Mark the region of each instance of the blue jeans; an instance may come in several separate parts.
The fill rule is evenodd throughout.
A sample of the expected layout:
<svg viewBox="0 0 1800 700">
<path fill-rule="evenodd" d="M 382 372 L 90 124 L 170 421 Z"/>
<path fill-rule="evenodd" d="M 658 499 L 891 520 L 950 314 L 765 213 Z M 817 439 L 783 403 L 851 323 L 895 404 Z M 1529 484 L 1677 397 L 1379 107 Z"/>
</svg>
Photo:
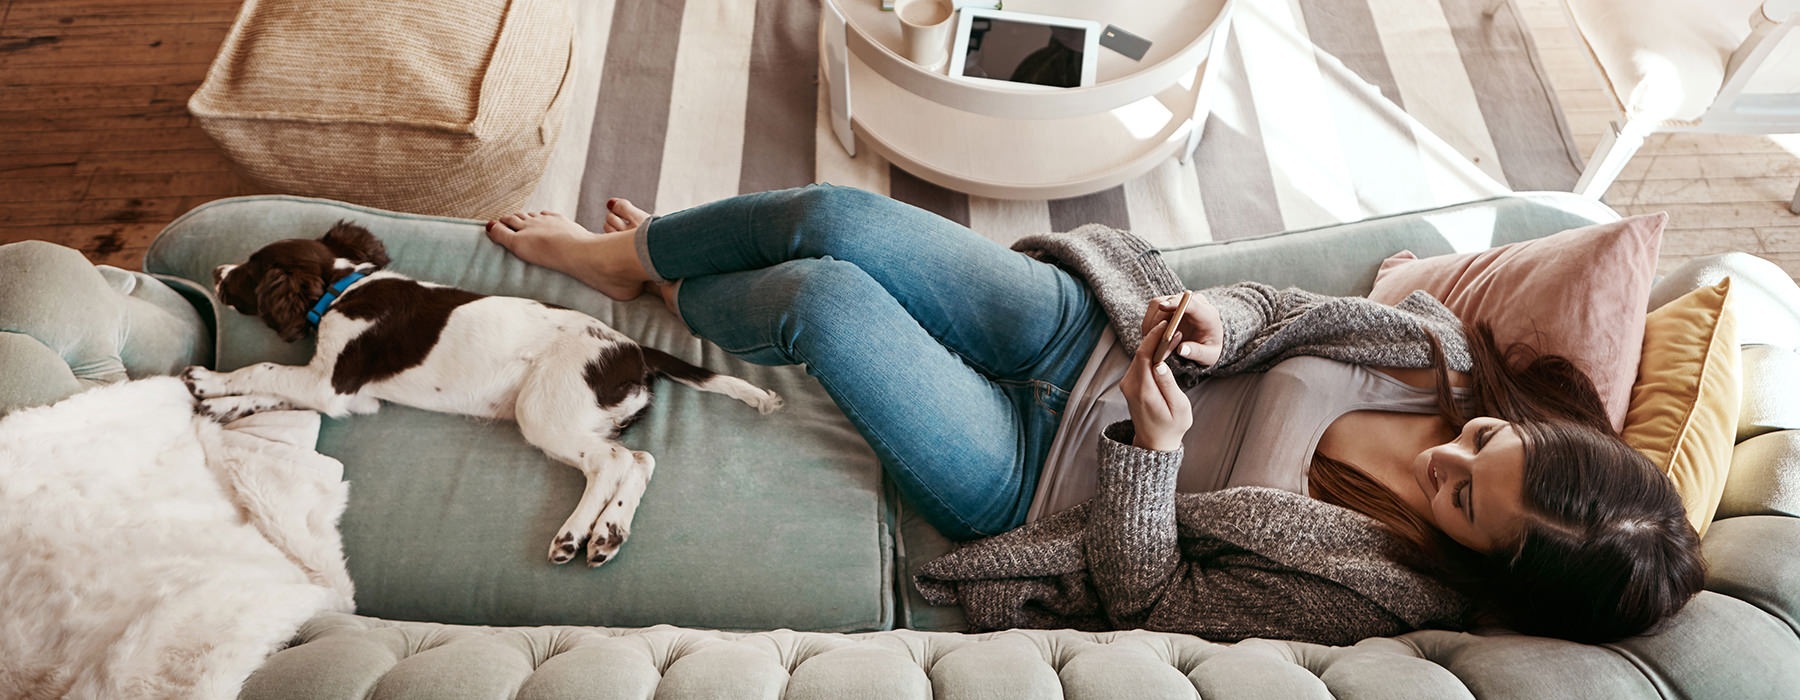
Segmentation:
<svg viewBox="0 0 1800 700">
<path fill-rule="evenodd" d="M 637 246 L 647 269 L 664 281 L 680 280 L 675 305 L 691 331 L 749 362 L 768 365 L 804 364 L 867 440 L 906 501 L 946 536 L 962 539 L 998 534 L 1023 523 L 1070 388 L 1079 376 L 1108 319 L 1085 284 L 1057 267 L 1030 259 L 946 219 L 892 199 L 850 188 L 815 186 L 745 195 L 654 218 L 641 228 Z"/>
</svg>

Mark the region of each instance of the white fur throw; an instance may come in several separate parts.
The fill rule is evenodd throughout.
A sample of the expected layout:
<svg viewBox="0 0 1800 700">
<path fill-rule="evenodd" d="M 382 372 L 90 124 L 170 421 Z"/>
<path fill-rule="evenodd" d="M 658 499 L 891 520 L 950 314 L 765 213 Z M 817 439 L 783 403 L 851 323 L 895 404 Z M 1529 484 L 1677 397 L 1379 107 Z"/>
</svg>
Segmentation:
<svg viewBox="0 0 1800 700">
<path fill-rule="evenodd" d="M 335 526 L 348 498 L 341 464 L 312 450 L 319 421 L 315 413 L 287 411 L 256 415 L 224 427 L 193 415 L 190 395 L 178 379 L 157 378 L 99 387 L 50 406 L 17 412 L 0 420 L 0 668 L 0 698 L 233 698 L 248 675 L 317 611 L 351 611 L 352 591 Z"/>
</svg>

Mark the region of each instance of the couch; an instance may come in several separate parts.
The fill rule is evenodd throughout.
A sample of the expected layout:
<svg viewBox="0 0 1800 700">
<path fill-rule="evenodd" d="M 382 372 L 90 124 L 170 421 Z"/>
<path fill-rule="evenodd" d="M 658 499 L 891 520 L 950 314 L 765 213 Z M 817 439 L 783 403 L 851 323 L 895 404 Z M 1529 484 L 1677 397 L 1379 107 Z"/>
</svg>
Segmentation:
<svg viewBox="0 0 1800 700">
<path fill-rule="evenodd" d="M 524 265 L 484 239 L 478 221 L 401 214 L 319 199 L 256 195 L 210 202 L 173 221 L 150 248 L 141 273 L 91 266 L 75 251 L 39 241 L 0 246 L 0 411 L 50 402 L 92 385 L 172 372 L 192 363 L 231 369 L 256 361 L 303 362 L 311 346 L 283 343 L 257 320 L 220 306 L 209 293 L 210 270 L 280 238 L 319 235 L 338 220 L 356 220 L 383 238 L 399 272 L 484 293 L 522 295 L 581 309 L 649 345 L 772 388 L 788 398 L 785 411 L 763 417 L 730 399 L 669 385 L 623 441 L 656 454 L 659 466 L 621 556 L 597 570 L 546 562 L 547 542 L 580 493 L 580 476 L 525 445 L 511 425 L 386 406 L 376 415 L 324 421 L 316 448 L 342 461 L 352 497 L 339 526 L 357 592 L 357 614 L 325 613 L 313 619 L 244 683 L 241 698 L 509 698 L 622 697 L 953 698 L 1072 697 L 1192 698 L 1405 697 L 1764 698 L 1800 696 L 1800 428 L 1800 290 L 1772 264 L 1740 253 L 1701 261 L 1664 276 L 1652 297 L 1665 300 L 1728 273 L 1746 294 L 1742 341 L 1762 359 L 1745 362 L 1743 408 L 1730 485 L 1703 545 L 1710 567 L 1707 589 L 1658 633 L 1600 646 L 1487 630 L 1421 631 L 1337 648 L 1271 639 L 1222 644 L 1176 633 L 1037 630 L 968 634 L 957 609 L 928 606 L 909 583 L 915 569 L 951 546 L 897 500 L 859 436 L 802 368 L 750 366 L 693 337 L 653 299 L 616 303 L 559 274 Z M 1425 256 L 1534 238 L 1618 215 L 1597 202 L 1567 194 L 1533 192 L 1336 226 L 1171 250 L 1166 256 L 1190 288 L 1254 280 L 1336 294 L 1366 294 L 1383 257 L 1404 248 Z"/>
</svg>

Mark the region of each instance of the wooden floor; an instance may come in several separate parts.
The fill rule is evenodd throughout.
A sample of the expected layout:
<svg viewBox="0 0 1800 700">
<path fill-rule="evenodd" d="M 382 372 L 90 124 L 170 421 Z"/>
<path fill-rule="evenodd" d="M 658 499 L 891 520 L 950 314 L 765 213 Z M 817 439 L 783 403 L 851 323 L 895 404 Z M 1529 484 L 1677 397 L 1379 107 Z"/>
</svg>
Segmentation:
<svg viewBox="0 0 1800 700">
<path fill-rule="evenodd" d="M 241 0 L 0 0 L 0 243 L 41 238 L 80 248 L 94 261 L 136 269 L 151 238 L 170 220 L 203 201 L 260 190 L 235 172 L 185 111 L 185 100 L 197 88 Z M 1728 250 L 1755 251 L 1800 276 L 1800 219 L 1785 208 L 1800 178 L 1800 137 L 1671 135 L 1657 137 L 1640 152 L 1606 199 L 1626 214 L 1666 209 L 1672 216 L 1664 247 L 1664 267 L 1693 256 Z M 1583 153 L 1589 153 L 1616 112 L 1587 53 L 1576 44 L 1559 0 L 1514 0 L 1527 20 Z"/>
<path fill-rule="evenodd" d="M 150 240 L 170 220 L 196 205 L 223 196 L 259 191 L 237 174 L 185 111 L 186 98 L 198 87 L 234 16 L 240 0 L 0 0 L 0 242 L 40 238 L 79 248 L 95 261 L 136 269 Z"/>
<path fill-rule="evenodd" d="M 1664 238 L 1662 267 L 1666 269 L 1690 257 L 1731 250 L 1750 251 L 1779 263 L 1792 276 L 1800 277 L 1800 217 L 1787 210 L 1800 182 L 1800 135 L 1762 136 L 1697 134 L 1665 134 L 1652 137 L 1630 162 L 1603 199 L 1626 215 L 1667 210 L 1671 217 Z M 1619 107 L 1604 87 L 1598 66 L 1574 35 L 1562 0 L 1513 0 L 1529 27 L 1582 154 L 1591 154 L 1611 121 L 1619 118 Z"/>
</svg>

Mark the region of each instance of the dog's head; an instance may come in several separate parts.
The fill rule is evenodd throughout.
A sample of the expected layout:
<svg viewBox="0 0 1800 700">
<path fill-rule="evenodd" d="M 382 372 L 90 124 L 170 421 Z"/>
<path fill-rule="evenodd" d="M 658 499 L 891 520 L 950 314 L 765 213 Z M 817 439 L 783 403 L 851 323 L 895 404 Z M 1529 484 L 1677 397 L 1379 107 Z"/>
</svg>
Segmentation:
<svg viewBox="0 0 1800 700">
<path fill-rule="evenodd" d="M 216 293 L 223 302 L 242 313 L 260 317 L 287 342 L 302 338 L 307 328 L 306 313 L 322 296 L 330 283 L 359 268 L 381 268 L 390 262 L 382 243 L 366 229 L 345 221 L 341 221 L 319 239 L 287 239 L 270 244 L 252 254 L 245 263 L 218 266 L 213 272 Z"/>
</svg>

